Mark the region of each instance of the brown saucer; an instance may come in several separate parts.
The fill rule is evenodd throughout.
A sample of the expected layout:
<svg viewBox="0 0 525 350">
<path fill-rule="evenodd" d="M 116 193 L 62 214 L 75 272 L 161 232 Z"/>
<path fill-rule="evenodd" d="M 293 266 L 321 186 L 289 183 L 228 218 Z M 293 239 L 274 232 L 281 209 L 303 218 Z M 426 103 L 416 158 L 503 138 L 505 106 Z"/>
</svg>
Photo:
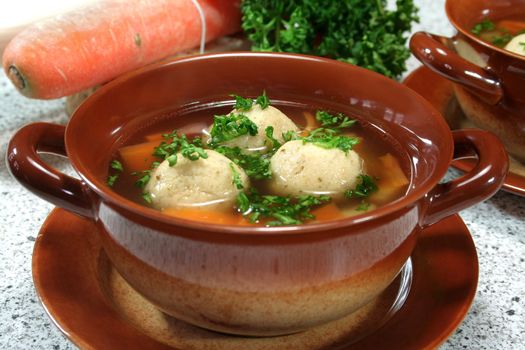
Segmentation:
<svg viewBox="0 0 525 350">
<path fill-rule="evenodd" d="M 421 95 L 428 101 L 444 116 L 451 129 L 458 129 L 466 127 L 466 120 L 456 99 L 454 92 L 454 84 L 448 80 L 443 78 L 426 67 L 422 66 L 414 71 L 405 79 L 403 83 Z M 521 196 L 525 196 L 525 166 L 519 162 L 511 159 L 510 166 L 510 171 L 506 179 L 502 188 L 506 191 Z M 465 159 L 454 161 L 451 165 L 463 171 L 470 171 L 473 167 L 475 161 Z"/>
<path fill-rule="evenodd" d="M 250 338 L 220 334 L 195 327 L 162 314 L 133 290 L 112 267 L 100 246 L 93 222 L 60 209 L 54 209 L 44 224 L 35 243 L 32 264 L 34 283 L 42 304 L 52 320 L 71 341 L 81 348 L 108 349 L 325 349 L 336 346 L 340 349 L 424 349 L 437 347 L 454 331 L 466 314 L 475 294 L 478 277 L 478 264 L 476 251 L 468 230 L 459 217 L 454 215 L 423 231 L 403 275 L 379 297 L 353 315 L 308 331 L 287 336 L 268 338 Z M 392 306 L 397 301 L 401 307 Z"/>
</svg>

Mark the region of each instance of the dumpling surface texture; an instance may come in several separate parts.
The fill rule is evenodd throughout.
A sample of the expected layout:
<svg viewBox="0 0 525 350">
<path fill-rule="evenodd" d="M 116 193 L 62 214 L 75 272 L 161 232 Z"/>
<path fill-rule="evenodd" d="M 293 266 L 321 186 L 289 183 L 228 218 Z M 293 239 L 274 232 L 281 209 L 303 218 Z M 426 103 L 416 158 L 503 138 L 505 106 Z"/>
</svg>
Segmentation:
<svg viewBox="0 0 525 350">
<path fill-rule="evenodd" d="M 212 150 L 206 150 L 208 158 L 200 158 L 194 161 L 184 158 L 180 153 L 176 164 L 170 167 L 168 162 L 164 161 L 152 172 L 150 180 L 144 190 L 151 194 L 152 204 L 156 209 L 176 208 L 200 206 L 223 208 L 224 207 L 232 207 L 240 190 L 233 183 L 233 173 L 231 164 L 238 173 L 245 189 L 249 187 L 249 179 L 243 170 L 221 154 Z"/>
<path fill-rule="evenodd" d="M 271 192 L 279 195 L 326 194 L 331 196 L 335 199 L 342 199 L 345 191 L 354 188 L 358 180 L 358 175 L 362 174 L 363 170 L 362 160 L 356 152 L 351 150 L 347 154 L 339 149 L 325 149 L 310 143 L 303 144 L 303 140 L 296 140 L 285 143 L 272 158 L 270 167 L 273 175 L 270 185 Z"/>
</svg>

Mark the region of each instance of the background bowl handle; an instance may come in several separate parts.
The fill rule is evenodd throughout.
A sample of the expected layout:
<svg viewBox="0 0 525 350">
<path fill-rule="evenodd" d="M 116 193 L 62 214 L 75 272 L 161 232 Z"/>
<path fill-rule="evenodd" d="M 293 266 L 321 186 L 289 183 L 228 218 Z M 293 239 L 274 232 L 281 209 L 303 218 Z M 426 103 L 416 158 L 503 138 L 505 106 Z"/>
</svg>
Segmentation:
<svg viewBox="0 0 525 350">
<path fill-rule="evenodd" d="M 460 177 L 451 181 L 439 184 L 426 195 L 423 202 L 423 227 L 428 226 L 442 219 L 459 211 L 489 198 L 499 190 L 505 179 L 509 165 L 508 156 L 503 146 L 497 137 L 489 132 L 477 129 L 453 130 L 454 144 L 454 159 L 469 157 L 477 155 L 478 163 L 471 171 Z"/>
<path fill-rule="evenodd" d="M 503 91 L 500 81 L 489 72 L 461 57 L 452 50 L 447 47 L 447 43 L 452 39 L 445 37 L 436 35 L 425 32 L 417 32 L 410 38 L 410 48 L 412 52 L 426 67 L 452 81 L 461 84 L 474 94 L 490 104 L 494 105 L 498 103 L 503 96 Z"/>
<path fill-rule="evenodd" d="M 64 140 L 65 127 L 60 125 L 45 123 L 34 123 L 23 127 L 14 135 L 9 143 L 7 151 L 7 165 L 12 175 L 25 187 L 30 191 L 47 201 L 78 214 L 90 218 L 94 217 L 95 194 L 83 183 L 79 180 L 64 174 L 44 163 L 37 153 L 42 152 L 66 156 Z"/>
</svg>

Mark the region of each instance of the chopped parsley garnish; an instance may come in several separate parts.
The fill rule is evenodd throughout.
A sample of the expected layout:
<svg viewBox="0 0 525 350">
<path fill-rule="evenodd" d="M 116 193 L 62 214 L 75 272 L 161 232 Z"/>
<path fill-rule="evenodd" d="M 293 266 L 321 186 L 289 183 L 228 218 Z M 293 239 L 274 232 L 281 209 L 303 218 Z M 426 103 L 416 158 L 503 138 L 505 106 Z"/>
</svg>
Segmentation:
<svg viewBox="0 0 525 350">
<path fill-rule="evenodd" d="M 478 23 L 472 28 L 471 32 L 476 35 L 479 36 L 483 31 L 487 31 L 494 30 L 496 26 L 495 25 L 493 22 L 488 19 L 484 19 L 484 20 Z"/>
<path fill-rule="evenodd" d="M 278 140 L 274 138 L 273 134 L 274 130 L 273 126 L 267 126 L 265 130 L 265 135 L 267 139 L 271 144 L 272 146 L 270 151 L 274 153 L 281 145 L 281 144 Z"/>
<path fill-rule="evenodd" d="M 121 172 L 123 171 L 123 167 L 121 163 L 117 160 L 113 160 L 110 164 L 110 167 L 115 170 L 119 172 Z"/>
<path fill-rule="evenodd" d="M 202 147 L 202 142 L 200 138 L 194 138 L 191 143 L 185 135 L 179 135 L 176 129 L 172 133 L 163 135 L 166 140 L 162 142 L 159 146 L 154 149 L 153 155 L 168 161 L 170 167 L 176 165 L 178 158 L 177 153 L 180 152 L 183 157 L 193 161 L 197 160 L 200 158 L 206 159 L 208 155 Z"/>
<path fill-rule="evenodd" d="M 294 140 L 299 139 L 297 132 L 293 131 L 290 130 L 282 134 L 284 141 L 286 142 Z"/>
<path fill-rule="evenodd" d="M 124 172 L 123 171 L 123 167 L 121 163 L 117 160 L 112 160 L 110 164 L 110 168 L 117 172 L 116 173 L 111 175 L 108 175 L 106 182 L 107 182 L 108 186 L 112 187 L 115 183 L 119 177 L 120 173 Z"/>
<path fill-rule="evenodd" d="M 133 175 L 137 175 L 141 176 L 135 183 L 136 186 L 140 188 L 144 188 L 149 181 L 151 177 L 151 170 L 144 170 L 146 171 L 135 172 L 131 174 Z"/>
<path fill-rule="evenodd" d="M 219 144 L 247 134 L 253 136 L 257 135 L 258 131 L 258 126 L 249 119 L 249 118 L 242 114 L 231 113 L 227 115 L 216 115 L 214 118 L 214 122 L 210 132 L 211 140 L 209 146 L 213 148 Z"/>
<path fill-rule="evenodd" d="M 369 196 L 378 190 L 378 187 L 374 179 L 368 175 L 362 174 L 358 176 L 358 183 L 354 189 L 345 192 L 345 196 L 348 198 L 365 198 Z"/>
<path fill-rule="evenodd" d="M 325 111 L 320 110 L 316 112 L 316 118 L 323 128 L 332 128 L 339 129 L 348 128 L 354 125 L 358 121 L 349 119 L 344 113 L 340 113 L 333 115 Z"/>
<path fill-rule="evenodd" d="M 270 101 L 268 97 L 267 96 L 265 91 L 263 91 L 263 94 L 257 97 L 256 100 L 256 104 L 258 104 L 263 110 L 267 108 L 270 104 Z"/>
<path fill-rule="evenodd" d="M 492 43 L 497 46 L 500 47 L 502 47 L 512 40 L 513 36 L 511 34 L 507 33 L 504 33 L 499 36 L 497 36 L 492 39 Z"/>
<path fill-rule="evenodd" d="M 370 203 L 368 201 L 364 200 L 362 200 L 358 207 L 354 210 L 359 211 L 367 211 L 370 207 Z"/>
<path fill-rule="evenodd" d="M 341 150 L 346 153 L 350 150 L 356 145 L 360 142 L 359 138 L 350 136 L 340 135 L 338 131 L 333 129 L 322 128 L 318 128 L 311 131 L 309 135 L 304 137 L 300 138 L 305 143 L 311 143 L 317 146 L 327 149 L 337 148 Z"/>
<path fill-rule="evenodd" d="M 219 146 L 215 150 L 228 158 L 244 170 L 249 177 L 256 180 L 267 179 L 271 178 L 270 161 L 271 154 L 267 153 L 266 154 L 254 153 L 246 154 L 238 147 Z"/>
<path fill-rule="evenodd" d="M 232 94 L 231 97 L 235 98 L 235 104 L 234 108 L 239 111 L 249 111 L 251 108 L 253 104 L 253 100 L 249 98 L 244 98 L 238 95 Z"/>
<path fill-rule="evenodd" d="M 520 44 L 522 46 L 524 51 L 525 51 L 525 42 L 519 42 L 519 46 Z"/>
<path fill-rule="evenodd" d="M 240 176 L 240 173 L 236 170 L 234 165 L 232 164 L 234 163 L 230 163 L 230 168 L 232 172 L 232 185 L 233 183 L 236 187 L 236 188 L 240 190 L 244 188 L 244 186 L 242 180 Z"/>
<path fill-rule="evenodd" d="M 305 220 L 314 219 L 315 217 L 311 212 L 312 208 L 332 200 L 329 196 L 322 195 L 320 196 L 304 195 L 292 197 L 288 196 L 261 195 L 253 188 L 247 193 L 241 192 L 237 198 L 237 204 L 239 211 L 253 223 L 265 220 L 265 226 L 295 225 L 300 224 Z"/>
<path fill-rule="evenodd" d="M 109 175 L 107 178 L 107 182 L 108 186 L 112 187 L 115 183 L 119 176 L 119 174 L 115 174 L 113 175 Z"/>
<path fill-rule="evenodd" d="M 241 112 L 245 112 L 250 110 L 254 103 L 254 100 L 249 98 L 244 98 L 238 95 L 232 94 L 231 97 L 235 98 L 235 103 L 234 108 L 239 111 Z M 267 108 L 270 104 L 270 100 L 267 96 L 265 91 L 263 91 L 263 94 L 257 97 L 254 104 L 258 104 L 263 110 Z"/>
<path fill-rule="evenodd" d="M 152 197 L 150 193 L 145 192 L 145 193 L 142 194 L 142 198 L 148 203 L 151 204 L 152 202 Z"/>
</svg>

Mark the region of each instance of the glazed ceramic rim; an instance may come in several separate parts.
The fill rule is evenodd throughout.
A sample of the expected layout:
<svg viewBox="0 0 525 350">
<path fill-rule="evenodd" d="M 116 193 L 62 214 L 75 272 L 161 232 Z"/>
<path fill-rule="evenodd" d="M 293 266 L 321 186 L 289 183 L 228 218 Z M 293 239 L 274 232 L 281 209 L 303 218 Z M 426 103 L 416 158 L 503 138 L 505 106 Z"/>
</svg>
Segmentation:
<svg viewBox="0 0 525 350">
<path fill-rule="evenodd" d="M 447 16 L 449 20 L 456 30 L 478 44 L 486 48 L 493 50 L 510 57 L 521 60 L 525 60 L 525 56 L 517 54 L 507 50 L 498 47 L 487 42 L 476 36 L 468 30 L 465 30 L 463 27 L 459 26 L 458 22 L 453 18 L 452 13 L 453 2 L 457 2 L 459 0 L 446 0 L 445 8 Z"/>
<path fill-rule="evenodd" d="M 76 153 L 71 150 L 69 140 L 74 138 L 70 133 L 76 123 L 76 116 L 80 110 L 88 109 L 90 105 L 96 103 L 98 96 L 136 76 L 145 74 L 163 67 L 196 61 L 235 57 L 254 58 L 268 57 L 274 59 L 307 61 L 339 66 L 343 69 L 366 70 L 360 67 L 331 59 L 299 54 L 256 52 L 240 52 L 215 53 L 178 58 L 149 65 L 123 75 L 97 89 L 73 114 L 66 128 L 65 137 L 65 145 L 69 160 L 80 177 L 99 197 L 100 201 L 94 204 L 104 203 L 139 225 L 150 227 L 154 225 L 136 218 L 133 215 L 149 220 L 173 227 L 183 227 L 201 231 L 212 232 L 216 234 L 247 235 L 276 236 L 307 233 L 317 233 L 350 226 L 357 227 L 363 225 L 373 224 L 382 218 L 394 216 L 396 212 L 407 210 L 418 204 L 419 200 L 427 194 L 436 186 L 443 177 L 449 167 L 453 157 L 454 143 L 451 131 L 439 113 L 429 102 L 409 88 L 402 84 L 370 70 L 365 71 L 375 79 L 382 80 L 384 84 L 391 84 L 397 89 L 402 89 L 427 110 L 432 117 L 434 123 L 433 127 L 441 129 L 444 138 L 448 140 L 445 147 L 440 149 L 440 153 L 445 160 L 440 164 L 436 163 L 434 172 L 421 182 L 418 188 L 409 187 L 408 194 L 388 204 L 366 213 L 350 217 L 318 223 L 312 223 L 300 225 L 269 227 L 228 225 L 207 223 L 168 216 L 154 209 L 143 206 L 124 197 L 109 188 L 104 182 L 92 175 L 89 169 L 85 168 L 81 160 Z M 171 229 L 168 233 L 177 235 Z M 131 215 L 127 215 L 121 211 L 124 210 Z M 345 232 L 349 234 L 354 232 Z"/>
</svg>

